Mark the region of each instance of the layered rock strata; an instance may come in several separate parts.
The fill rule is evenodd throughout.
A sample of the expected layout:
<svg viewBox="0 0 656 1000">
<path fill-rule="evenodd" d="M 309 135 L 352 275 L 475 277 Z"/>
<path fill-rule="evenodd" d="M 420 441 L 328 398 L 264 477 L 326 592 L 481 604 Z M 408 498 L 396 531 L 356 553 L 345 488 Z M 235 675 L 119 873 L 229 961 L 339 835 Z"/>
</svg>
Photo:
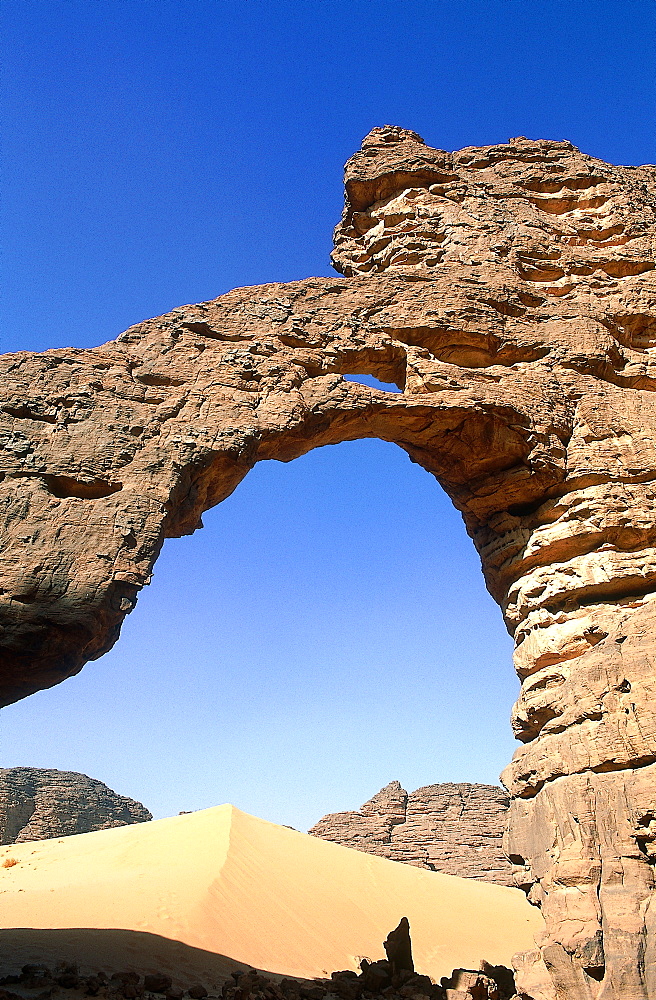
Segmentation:
<svg viewBox="0 0 656 1000">
<path fill-rule="evenodd" d="M 242 289 L 137 325 L 98 349 L 21 353 L 1 358 L 0 608 L 2 691 L 4 704 L 60 681 L 110 648 L 150 573 L 164 539 L 195 530 L 204 510 L 228 496 L 257 460 L 289 460 L 317 446 L 368 436 L 395 442 L 436 478 L 458 508 L 481 557 L 485 579 L 516 642 L 515 664 L 523 686 L 512 720 L 521 746 L 503 777 L 512 797 L 507 850 L 546 919 L 547 937 L 518 972 L 526 994 L 538 997 L 656 997 L 654 870 L 656 859 L 656 696 L 653 664 L 656 579 L 656 281 L 656 167 L 616 167 L 582 154 L 569 143 L 515 139 L 506 144 L 451 153 L 427 147 L 414 132 L 388 127 L 372 131 L 346 169 L 346 205 L 336 233 L 335 265 L 344 276 Z M 347 374 L 368 374 L 400 388 L 396 394 L 350 382 Z"/>
<path fill-rule="evenodd" d="M 45 839 L 83 833 L 152 820 L 152 814 L 139 802 L 118 794 L 103 783 L 79 773 L 27 767 L 0 769 L 0 845 Z"/>
<path fill-rule="evenodd" d="M 515 885 L 514 870 L 503 850 L 503 836 L 507 822 L 509 797 L 501 788 L 484 784 L 446 783 L 425 786 L 408 794 L 398 781 L 392 781 L 363 805 L 360 810 L 328 814 L 308 831 L 312 835 L 369 853 L 447 874 L 479 879 L 505 885 Z"/>
</svg>

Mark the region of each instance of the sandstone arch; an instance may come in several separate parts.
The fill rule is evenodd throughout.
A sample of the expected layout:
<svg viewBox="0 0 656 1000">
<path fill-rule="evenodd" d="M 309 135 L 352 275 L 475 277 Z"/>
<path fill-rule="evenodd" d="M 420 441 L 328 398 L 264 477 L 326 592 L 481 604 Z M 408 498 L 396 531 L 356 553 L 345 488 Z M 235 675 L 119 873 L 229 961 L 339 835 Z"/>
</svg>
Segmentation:
<svg viewBox="0 0 656 1000">
<path fill-rule="evenodd" d="M 260 458 L 292 459 L 315 446 L 367 436 L 394 441 L 438 479 L 461 513 L 482 560 L 486 581 L 516 641 L 515 664 L 523 685 L 512 719 L 521 746 L 503 777 L 513 797 L 508 846 L 522 882 L 546 915 L 547 935 L 539 953 L 523 958 L 519 984 L 533 997 L 656 997 L 653 896 L 656 853 L 656 681 L 652 662 L 656 580 L 656 406 L 655 167 L 614 167 L 583 155 L 568 143 L 515 139 L 504 145 L 448 153 L 430 148 L 413 132 L 390 127 L 373 131 L 347 166 L 345 215 L 336 231 L 334 262 L 344 277 L 244 289 L 140 324 L 99 349 L 9 355 L 3 359 L 0 592 L 1 694 L 5 704 L 64 679 L 111 646 L 166 537 L 194 531 L 203 510 L 225 498 Z M 344 381 L 343 374 L 361 372 L 398 385 L 403 393 L 388 393 Z"/>
</svg>

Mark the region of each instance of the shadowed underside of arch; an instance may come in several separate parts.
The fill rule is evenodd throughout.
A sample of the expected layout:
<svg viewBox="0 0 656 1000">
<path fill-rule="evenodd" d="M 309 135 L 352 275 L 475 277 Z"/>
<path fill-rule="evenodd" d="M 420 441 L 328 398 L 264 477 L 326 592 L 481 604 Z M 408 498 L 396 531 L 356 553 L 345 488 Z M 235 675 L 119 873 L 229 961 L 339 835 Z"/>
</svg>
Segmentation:
<svg viewBox="0 0 656 1000">
<path fill-rule="evenodd" d="M 427 147 L 415 133 L 389 127 L 373 131 L 347 166 L 345 213 L 336 231 L 334 263 L 345 277 L 245 288 L 140 324 L 100 348 L 4 356 L 2 366 L 0 508 L 0 695 L 4 705 L 59 682 L 111 647 L 149 574 L 165 538 L 195 531 L 203 511 L 226 498 L 259 459 L 290 460 L 315 447 L 368 436 L 394 442 L 437 478 L 461 513 L 481 557 L 487 583 L 516 642 L 515 664 L 523 685 L 512 720 L 521 747 L 503 777 L 513 795 L 508 850 L 522 883 L 546 915 L 547 939 L 519 961 L 519 986 L 532 998 L 656 997 L 651 908 L 656 852 L 656 681 L 652 662 L 656 580 L 656 405 L 655 167 L 614 167 L 583 155 L 567 142 L 512 140 L 506 145 L 449 153 Z M 347 373 L 370 374 L 401 389 L 393 394 L 344 380 Z"/>
</svg>

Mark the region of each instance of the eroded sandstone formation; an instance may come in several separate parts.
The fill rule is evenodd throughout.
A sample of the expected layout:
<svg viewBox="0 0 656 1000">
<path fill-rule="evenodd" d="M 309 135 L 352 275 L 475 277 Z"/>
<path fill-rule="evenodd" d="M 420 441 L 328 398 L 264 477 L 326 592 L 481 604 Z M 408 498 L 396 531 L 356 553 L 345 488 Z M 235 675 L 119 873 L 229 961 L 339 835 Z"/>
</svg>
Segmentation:
<svg viewBox="0 0 656 1000">
<path fill-rule="evenodd" d="M 515 664 L 523 685 L 512 721 L 521 746 L 503 777 L 512 797 L 507 849 L 546 920 L 548 934 L 535 953 L 520 961 L 519 985 L 530 997 L 656 998 L 654 867 L 656 860 L 656 696 L 653 664 L 656 575 L 656 404 L 655 166 L 616 167 L 582 154 L 571 143 L 514 139 L 506 144 L 451 153 L 428 147 L 411 131 L 390 127 L 372 131 L 346 169 L 346 205 L 336 233 L 335 266 L 346 276 L 248 288 L 136 325 L 113 342 L 91 350 L 66 349 L 2 357 L 0 618 L 3 703 L 59 682 L 111 647 L 146 581 L 164 539 L 195 530 L 203 510 L 225 498 L 259 459 L 290 460 L 314 447 L 367 436 L 395 442 L 435 477 L 453 500 L 481 556 L 485 578 L 516 643 Z M 347 381 L 344 375 L 364 373 L 399 386 L 393 394 Z"/>
<path fill-rule="evenodd" d="M 509 797 L 501 788 L 484 784 L 446 783 L 424 786 L 409 794 L 397 781 L 392 781 L 363 805 L 360 810 L 328 814 L 308 831 L 312 835 L 369 853 L 447 874 L 479 879 L 505 885 L 515 885 L 514 869 L 503 851 L 503 836 L 507 822 Z"/>
<path fill-rule="evenodd" d="M 80 773 L 27 767 L 0 769 L 0 845 L 52 838 L 78 834 L 152 820 L 152 814 L 140 803 L 128 797 L 119 795 L 103 783 Z"/>
</svg>

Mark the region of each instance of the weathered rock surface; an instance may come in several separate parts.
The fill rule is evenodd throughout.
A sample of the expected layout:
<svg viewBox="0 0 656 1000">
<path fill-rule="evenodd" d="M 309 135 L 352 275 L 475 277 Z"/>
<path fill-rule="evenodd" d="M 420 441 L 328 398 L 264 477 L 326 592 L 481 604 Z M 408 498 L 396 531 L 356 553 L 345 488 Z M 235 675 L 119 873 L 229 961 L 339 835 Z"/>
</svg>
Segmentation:
<svg viewBox="0 0 656 1000">
<path fill-rule="evenodd" d="M 656 996 L 654 869 L 656 834 L 656 697 L 653 661 L 656 612 L 656 166 L 615 167 L 580 153 L 571 143 L 514 139 L 506 144 L 451 153 L 427 147 L 414 132 L 388 127 L 372 131 L 346 169 L 346 206 L 336 234 L 335 265 L 346 276 L 245 289 L 141 323 L 99 349 L 14 354 L 1 358 L 0 633 L 2 699 L 5 704 L 62 680 L 111 647 L 166 538 L 195 530 L 204 510 L 226 497 L 259 459 L 290 460 L 314 447 L 367 436 L 393 441 L 436 477 L 459 510 L 481 557 L 486 581 L 516 642 L 515 664 L 523 685 L 512 723 L 522 745 L 504 776 L 512 798 L 507 849 L 544 912 L 548 937 L 519 970 L 530 996 L 633 999 Z M 393 394 L 346 381 L 345 374 L 371 374 L 402 389 Z"/>
<path fill-rule="evenodd" d="M 315 836 L 369 853 L 447 874 L 480 879 L 506 885 L 515 885 L 514 868 L 503 851 L 503 837 L 508 817 L 509 797 L 501 788 L 484 784 L 446 783 L 424 786 L 408 794 L 398 781 L 392 781 L 363 805 L 359 811 L 348 811 L 326 815 L 308 831 Z"/>
<path fill-rule="evenodd" d="M 152 820 L 152 814 L 139 802 L 118 794 L 103 783 L 79 773 L 27 767 L 0 769 L 0 844 L 4 845 L 84 833 Z"/>
</svg>

